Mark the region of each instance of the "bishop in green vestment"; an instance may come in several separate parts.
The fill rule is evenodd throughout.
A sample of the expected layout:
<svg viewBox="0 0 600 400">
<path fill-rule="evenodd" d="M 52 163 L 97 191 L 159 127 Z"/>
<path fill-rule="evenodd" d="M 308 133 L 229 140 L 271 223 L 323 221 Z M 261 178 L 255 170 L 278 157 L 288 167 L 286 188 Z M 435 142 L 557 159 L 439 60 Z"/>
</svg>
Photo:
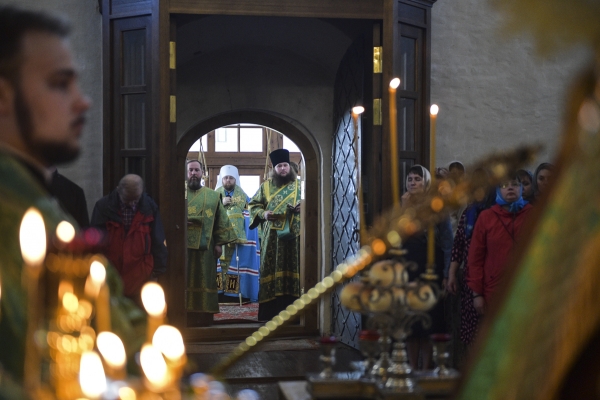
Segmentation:
<svg viewBox="0 0 600 400">
<path fill-rule="evenodd" d="M 296 174 L 289 165 L 289 152 L 284 149 L 277 149 L 270 154 L 271 162 L 274 167 L 271 178 L 264 182 L 251 200 L 249 205 L 251 216 L 251 229 L 262 224 L 259 299 L 258 320 L 270 320 L 300 296 L 299 270 L 300 260 L 299 254 L 300 236 L 300 186 Z"/>
<path fill-rule="evenodd" d="M 188 258 L 186 300 L 186 310 L 190 311 L 213 314 L 219 312 L 217 282 L 217 260 L 222 254 L 222 245 L 235 241 L 236 237 L 222 202 L 220 194 L 209 188 L 200 186 L 200 180 L 203 174 L 203 168 L 199 161 L 188 161 L 187 167 L 188 173 L 187 204 L 188 224 L 187 238 Z"/>
<path fill-rule="evenodd" d="M 245 220 L 243 213 L 247 208 L 250 199 L 244 191 L 239 185 L 239 173 L 236 167 L 232 165 L 224 165 L 220 170 L 215 191 L 221 195 L 222 201 L 237 238 L 235 242 L 226 245 L 220 260 L 221 267 L 224 274 L 226 273 L 231 262 L 233 254 L 235 250 L 236 243 L 246 243 Z"/>
</svg>

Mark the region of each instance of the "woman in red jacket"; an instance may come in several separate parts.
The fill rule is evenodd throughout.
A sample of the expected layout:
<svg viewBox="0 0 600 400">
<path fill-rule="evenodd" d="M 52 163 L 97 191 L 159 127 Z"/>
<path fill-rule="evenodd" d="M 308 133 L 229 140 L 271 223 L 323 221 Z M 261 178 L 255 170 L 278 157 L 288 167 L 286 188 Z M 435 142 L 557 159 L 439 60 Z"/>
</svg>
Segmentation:
<svg viewBox="0 0 600 400">
<path fill-rule="evenodd" d="M 518 180 L 511 180 L 496 188 L 496 204 L 489 209 L 482 212 L 476 222 L 470 246 L 467 265 L 468 269 L 467 283 L 472 291 L 473 305 L 479 314 L 484 314 L 485 309 L 498 285 L 501 280 L 507 259 L 514 245 L 518 239 L 519 233 L 528 214 L 532 208 L 522 197 L 522 186 Z"/>
</svg>

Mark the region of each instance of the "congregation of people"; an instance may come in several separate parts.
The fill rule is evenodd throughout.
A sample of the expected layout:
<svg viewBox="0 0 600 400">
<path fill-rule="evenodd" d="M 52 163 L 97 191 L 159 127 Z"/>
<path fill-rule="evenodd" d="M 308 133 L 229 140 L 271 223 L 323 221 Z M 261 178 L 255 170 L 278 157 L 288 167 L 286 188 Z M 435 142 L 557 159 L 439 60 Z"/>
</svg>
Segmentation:
<svg viewBox="0 0 600 400">
<path fill-rule="evenodd" d="M 475 201 L 451 214 L 448 219 L 435 225 L 435 272 L 439 278 L 438 283 L 447 295 L 445 300 L 439 302 L 428 313 L 432 323 L 426 329 L 419 323 L 415 324 L 407 341 L 407 352 L 412 369 L 428 369 L 432 367 L 432 347 L 429 338 L 431 334 L 459 333 L 453 340 L 460 340 L 467 354 L 477 335 L 479 326 L 493 301 L 507 269 L 513 249 L 523 239 L 520 234 L 534 206 L 549 189 L 555 167 L 549 163 L 541 163 L 533 174 L 527 170 L 521 169 L 512 177 L 491 190 L 479 201 Z M 422 165 L 414 165 L 408 171 L 405 182 L 406 190 L 402 198 L 402 207 L 417 205 L 432 188 L 431 173 Z M 423 232 L 406 240 L 402 245 L 408 252 L 403 258 L 417 263 L 419 269 L 411 273 L 416 277 L 426 271 L 427 233 Z M 467 172 L 462 162 L 454 161 L 447 167 L 436 168 L 435 175 L 437 180 L 444 180 L 450 177 L 459 182 Z M 487 179 L 487 172 L 479 169 L 471 172 L 471 178 Z"/>
<path fill-rule="evenodd" d="M 258 291 L 258 315 L 258 321 L 269 320 L 300 296 L 299 268 L 300 204 L 300 189 L 296 171 L 289 159 L 289 150 L 277 149 L 269 154 L 273 166 L 272 177 L 261 185 L 254 197 L 250 198 L 239 185 L 240 179 L 238 169 L 232 165 L 225 165 L 220 170 L 215 191 L 205 186 L 205 166 L 198 160 L 187 160 L 186 200 L 187 208 L 187 256 L 185 302 L 189 326 L 210 326 L 219 311 L 219 293 L 223 291 L 223 281 L 235 280 L 239 291 L 240 269 L 235 276 L 227 273 L 234 257 L 239 268 L 240 247 L 248 243 L 246 231 L 259 229 L 260 255 L 260 268 L 256 276 Z M 104 232 L 106 244 L 103 252 L 122 278 L 124 295 L 140 305 L 141 289 L 146 282 L 155 280 L 167 270 L 167 246 L 162 222 L 157 204 L 145 192 L 142 177 L 129 173 L 122 178 L 115 190 L 97 202 L 93 211 L 90 226 Z"/>
</svg>

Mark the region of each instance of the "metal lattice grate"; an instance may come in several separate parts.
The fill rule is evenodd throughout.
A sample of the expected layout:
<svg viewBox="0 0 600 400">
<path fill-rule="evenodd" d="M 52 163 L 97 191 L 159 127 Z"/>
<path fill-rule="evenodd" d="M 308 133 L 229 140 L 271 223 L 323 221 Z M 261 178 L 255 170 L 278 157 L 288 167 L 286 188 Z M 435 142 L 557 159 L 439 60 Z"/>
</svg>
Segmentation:
<svg viewBox="0 0 600 400">
<path fill-rule="evenodd" d="M 332 190 L 332 266 L 336 266 L 359 250 L 359 215 L 358 211 L 357 184 L 358 171 L 353 148 L 354 134 L 354 128 L 351 113 L 352 107 L 362 100 L 364 68 L 362 51 L 363 47 L 362 40 L 357 40 L 348 50 L 342 61 L 336 78 L 335 93 L 334 123 L 336 127 L 333 140 Z M 347 310 L 341 306 L 339 295 L 342 288 L 338 287 L 332 294 L 332 334 L 338 336 L 342 342 L 356 348 L 358 347 L 358 338 L 361 327 L 361 315 Z"/>
</svg>

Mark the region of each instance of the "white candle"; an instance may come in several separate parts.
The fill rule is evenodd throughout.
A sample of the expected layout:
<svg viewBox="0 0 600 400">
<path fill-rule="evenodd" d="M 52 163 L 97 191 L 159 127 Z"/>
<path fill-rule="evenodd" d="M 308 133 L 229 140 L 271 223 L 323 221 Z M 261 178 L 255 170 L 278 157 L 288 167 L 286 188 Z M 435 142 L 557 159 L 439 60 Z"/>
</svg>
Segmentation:
<svg viewBox="0 0 600 400">
<path fill-rule="evenodd" d="M 41 358 L 39 349 L 33 337 L 38 325 L 40 307 L 38 295 L 39 289 L 39 280 L 46 253 L 46 234 L 44 221 L 42 216 L 38 210 L 32 207 L 27 210 L 22 220 L 20 228 L 20 244 L 22 256 L 25 264 L 23 271 L 26 277 L 27 287 L 27 324 L 24 375 L 25 386 L 30 393 L 34 393 L 40 385 L 40 368 Z"/>
<path fill-rule="evenodd" d="M 166 303 L 163 289 L 158 283 L 152 282 L 148 282 L 143 287 L 141 293 L 142 302 L 148 314 L 147 338 L 147 342 L 151 343 L 155 330 L 163 323 L 166 309 Z"/>
<path fill-rule="evenodd" d="M 123 343 L 117 335 L 111 332 L 99 332 L 96 343 L 99 351 L 103 358 L 107 366 L 107 375 L 112 378 L 117 380 L 124 379 L 126 376 L 125 368 L 126 360 L 126 355 Z"/>
<path fill-rule="evenodd" d="M 400 207 L 400 201 L 399 176 L 398 165 L 398 155 L 397 132 L 397 117 L 396 94 L 396 90 L 400 84 L 400 78 L 395 78 L 390 81 L 389 88 L 389 107 L 390 129 L 390 140 L 391 174 L 394 207 Z"/>
</svg>

